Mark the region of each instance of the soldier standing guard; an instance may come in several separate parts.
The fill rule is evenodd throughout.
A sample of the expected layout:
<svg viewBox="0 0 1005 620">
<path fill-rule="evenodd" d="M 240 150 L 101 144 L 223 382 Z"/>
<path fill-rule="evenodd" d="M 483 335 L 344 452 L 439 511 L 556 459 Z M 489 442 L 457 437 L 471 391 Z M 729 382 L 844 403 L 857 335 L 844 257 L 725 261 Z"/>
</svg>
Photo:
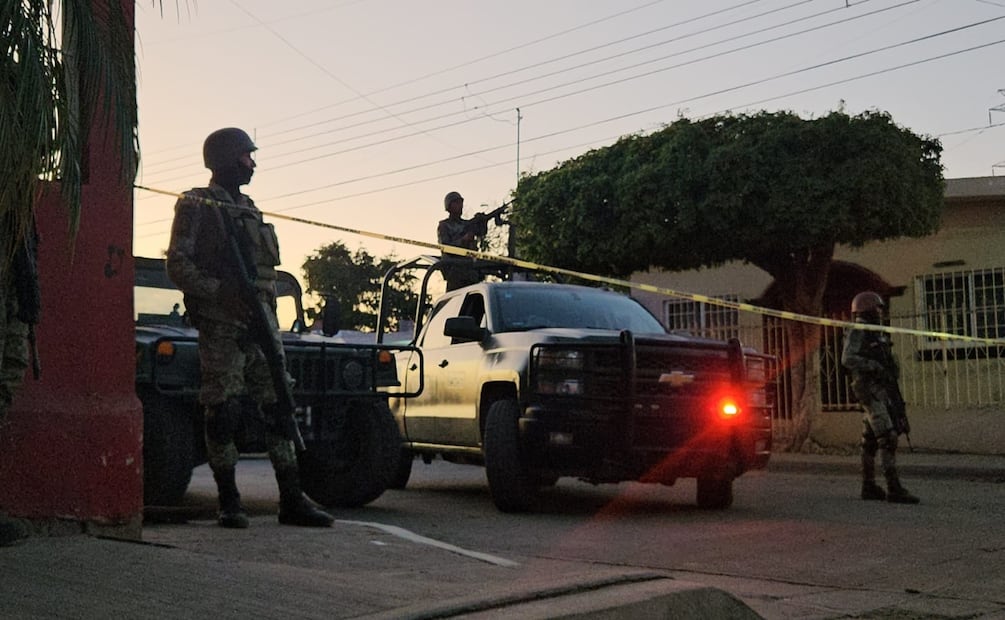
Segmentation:
<svg viewBox="0 0 1005 620">
<path fill-rule="evenodd" d="M 899 378 L 899 368 L 891 350 L 889 335 L 876 331 L 850 328 L 845 336 L 845 344 L 842 356 L 842 365 L 852 373 L 852 390 L 864 409 L 861 451 L 862 467 L 862 481 L 861 498 L 865 500 L 884 500 L 897 503 L 917 504 L 920 500 L 901 485 L 896 466 L 896 453 L 899 433 L 892 413 L 892 392 Z M 880 325 L 884 302 L 876 292 L 867 291 L 857 294 L 852 302 L 851 311 L 856 323 Z M 875 458 L 878 451 L 880 455 L 881 465 L 888 486 L 885 492 L 875 481 Z"/>
<path fill-rule="evenodd" d="M 234 127 L 217 130 L 206 138 L 203 149 L 205 165 L 213 173 L 208 187 L 193 189 L 177 202 L 166 263 L 168 275 L 185 295 L 185 304 L 194 326 L 198 329 L 201 378 L 199 401 L 205 409 L 207 455 L 218 489 L 220 509 L 218 525 L 230 528 L 247 528 L 250 522 L 241 505 L 234 470 L 239 457 L 234 438 L 240 422 L 241 408 L 240 395 L 246 391 L 262 410 L 269 427 L 267 434 L 268 453 L 274 469 L 280 493 L 279 522 L 283 524 L 325 527 L 332 525 L 334 518 L 311 503 L 301 491 L 294 442 L 281 435 L 278 426 L 272 423 L 277 399 L 265 356 L 249 334 L 249 312 L 235 282 L 247 275 L 239 273 L 229 253 L 230 244 L 223 217 L 228 216 L 233 223 L 241 252 L 256 271 L 255 287 L 269 317 L 272 338 L 280 339 L 276 315 L 275 268 L 280 262 L 278 244 L 273 225 L 264 223 L 262 215 L 250 198 L 240 192 L 240 187 L 250 182 L 256 165 L 251 155 L 257 148 L 247 133 Z"/>
</svg>

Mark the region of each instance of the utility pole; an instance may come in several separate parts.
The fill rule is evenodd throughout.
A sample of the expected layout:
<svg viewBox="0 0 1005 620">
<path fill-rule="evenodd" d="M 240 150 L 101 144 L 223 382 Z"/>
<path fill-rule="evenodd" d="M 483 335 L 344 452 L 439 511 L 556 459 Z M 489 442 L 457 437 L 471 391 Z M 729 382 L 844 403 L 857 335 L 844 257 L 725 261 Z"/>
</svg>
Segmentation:
<svg viewBox="0 0 1005 620">
<path fill-rule="evenodd" d="M 516 151 L 516 183 L 519 184 L 520 176 L 520 133 L 522 116 L 519 108 L 516 108 L 517 122 Z M 515 230 L 512 221 L 512 212 L 509 217 L 508 228 L 507 252 L 509 257 L 516 258 L 515 243 Z"/>
<path fill-rule="evenodd" d="M 1005 104 L 1000 104 L 1000 105 L 989 108 L 989 126 L 992 125 L 992 112 L 1005 112 Z M 1005 168 L 1005 160 L 996 163 L 991 166 L 992 176 L 994 176 L 996 169 Z M 1005 89 L 998 89 L 998 94 L 1005 96 Z"/>
</svg>

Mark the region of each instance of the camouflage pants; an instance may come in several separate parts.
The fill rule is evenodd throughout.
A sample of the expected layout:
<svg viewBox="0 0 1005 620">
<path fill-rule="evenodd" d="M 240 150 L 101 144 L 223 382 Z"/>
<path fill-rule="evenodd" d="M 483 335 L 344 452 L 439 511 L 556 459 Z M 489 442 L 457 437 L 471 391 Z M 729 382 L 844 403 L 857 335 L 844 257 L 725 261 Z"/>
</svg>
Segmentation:
<svg viewBox="0 0 1005 620">
<path fill-rule="evenodd" d="M 207 429 L 213 425 L 215 416 L 221 415 L 225 408 L 224 404 L 246 393 L 261 407 L 268 407 L 277 401 L 267 361 L 260 347 L 251 340 L 247 329 L 230 323 L 202 319 L 198 322 L 201 383 L 199 402 L 204 405 Z M 224 442 L 215 441 L 207 432 L 206 441 L 208 462 L 214 471 L 235 466 L 240 455 L 232 439 Z M 297 466 L 294 446 L 291 441 L 273 432 L 266 432 L 267 449 L 273 464 L 277 469 Z"/>
<path fill-rule="evenodd" d="M 896 476 L 896 451 L 898 443 L 898 437 L 893 425 L 889 410 L 887 396 L 882 386 L 867 390 L 868 399 L 860 399 L 864 412 L 862 422 L 862 471 L 864 479 L 871 480 L 873 476 L 875 458 L 878 452 L 880 458 L 880 466 L 885 477 Z"/>
<path fill-rule="evenodd" d="M 855 395 L 864 408 L 863 422 L 870 427 L 877 438 L 890 434 L 895 429 L 889 410 L 889 398 L 885 388 L 881 385 L 875 384 L 868 384 L 856 387 Z"/>
<path fill-rule="evenodd" d="M 0 287 L 0 426 L 3 423 L 16 391 L 22 382 L 29 364 L 27 340 L 28 326 L 17 319 L 17 303 L 16 294 L 9 273 L 6 274 Z"/>
</svg>

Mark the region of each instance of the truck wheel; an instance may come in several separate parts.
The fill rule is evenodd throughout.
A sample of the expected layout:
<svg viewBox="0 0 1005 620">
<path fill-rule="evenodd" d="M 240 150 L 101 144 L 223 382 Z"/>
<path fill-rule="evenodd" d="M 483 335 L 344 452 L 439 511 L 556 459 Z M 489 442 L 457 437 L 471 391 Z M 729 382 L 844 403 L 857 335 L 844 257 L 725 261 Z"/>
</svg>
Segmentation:
<svg viewBox="0 0 1005 620">
<path fill-rule="evenodd" d="M 484 445 L 486 472 L 491 494 L 496 507 L 503 512 L 520 512 L 528 510 L 532 505 L 537 495 L 538 487 L 536 480 L 521 461 L 518 429 L 519 407 L 515 400 L 498 400 L 490 406 L 485 426 Z"/>
<path fill-rule="evenodd" d="M 299 456 L 300 476 L 303 489 L 313 500 L 327 507 L 358 507 L 373 501 L 387 489 L 397 469 L 401 446 L 401 441 L 397 425 L 386 403 L 361 401 L 349 406 L 345 412 L 339 438 L 331 440 L 308 442 L 306 451 Z"/>
<path fill-rule="evenodd" d="M 143 447 L 144 505 L 172 506 L 180 503 L 189 485 L 194 465 L 195 441 L 195 424 L 190 414 L 190 406 L 179 401 L 159 394 L 153 390 L 138 390 L 144 411 Z"/>
<path fill-rule="evenodd" d="M 410 450 L 402 449 L 400 452 L 397 469 L 387 488 L 396 489 L 404 489 L 408 482 L 412 469 L 415 456 Z"/>
<path fill-rule="evenodd" d="M 700 508 L 709 509 L 725 509 L 730 507 L 733 502 L 733 479 L 707 478 L 697 478 L 697 503 Z"/>
</svg>

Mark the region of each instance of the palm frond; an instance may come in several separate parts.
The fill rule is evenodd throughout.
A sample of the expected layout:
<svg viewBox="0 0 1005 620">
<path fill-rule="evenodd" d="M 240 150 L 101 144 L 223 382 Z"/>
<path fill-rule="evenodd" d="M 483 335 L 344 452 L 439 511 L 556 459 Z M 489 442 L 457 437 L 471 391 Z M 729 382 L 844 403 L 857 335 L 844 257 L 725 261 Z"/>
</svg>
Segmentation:
<svg viewBox="0 0 1005 620">
<path fill-rule="evenodd" d="M 86 182 L 84 169 L 86 140 L 115 140 L 123 164 L 120 173 L 124 183 L 131 184 L 135 174 L 138 151 L 134 61 L 131 26 L 121 0 L 62 0 L 60 14 L 49 0 L 0 0 L 0 31 L 5 49 L 0 64 L 0 161 L 5 178 L 0 190 L 0 217 L 10 222 L 16 236 L 27 228 L 43 181 L 58 181 L 62 199 L 68 213 L 68 226 L 72 237 L 79 226 L 82 186 Z M 108 130 L 107 135 L 91 136 L 91 121 L 97 117 Z"/>
</svg>

